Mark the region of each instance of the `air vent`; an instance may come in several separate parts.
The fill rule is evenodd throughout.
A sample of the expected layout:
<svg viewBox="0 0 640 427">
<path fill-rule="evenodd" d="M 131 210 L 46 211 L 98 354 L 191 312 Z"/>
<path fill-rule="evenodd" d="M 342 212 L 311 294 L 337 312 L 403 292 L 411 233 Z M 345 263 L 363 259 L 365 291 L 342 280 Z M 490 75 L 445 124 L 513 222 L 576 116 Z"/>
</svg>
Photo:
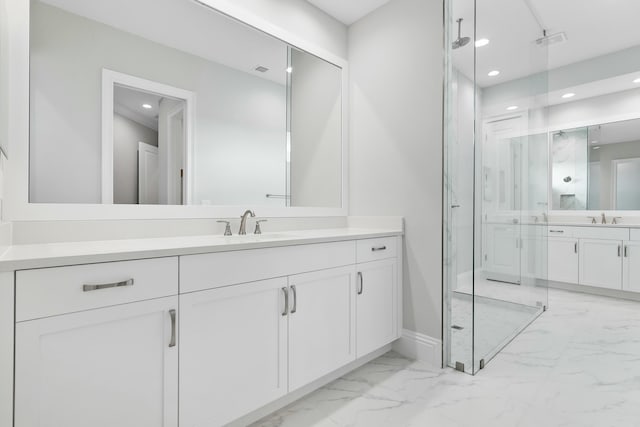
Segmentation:
<svg viewBox="0 0 640 427">
<path fill-rule="evenodd" d="M 545 36 L 536 40 L 536 43 L 538 46 L 545 47 L 555 44 L 563 43 L 567 41 L 567 37 L 565 32 L 560 32 L 546 36 Z"/>
<path fill-rule="evenodd" d="M 255 71 L 257 71 L 261 73 L 264 73 L 268 71 L 269 69 L 263 66 L 257 66 L 255 69 Z"/>
</svg>

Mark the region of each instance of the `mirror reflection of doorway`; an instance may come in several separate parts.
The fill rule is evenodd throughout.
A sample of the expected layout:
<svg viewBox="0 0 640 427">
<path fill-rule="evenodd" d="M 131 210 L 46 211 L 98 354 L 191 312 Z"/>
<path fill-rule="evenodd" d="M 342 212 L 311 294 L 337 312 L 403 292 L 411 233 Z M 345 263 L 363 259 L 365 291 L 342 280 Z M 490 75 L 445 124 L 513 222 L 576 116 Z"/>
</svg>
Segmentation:
<svg viewBox="0 0 640 427">
<path fill-rule="evenodd" d="M 108 70 L 103 70 L 103 167 L 102 175 L 103 187 L 103 203 L 128 204 L 169 204 L 173 205 L 188 204 L 190 195 L 188 166 L 191 134 L 189 130 L 194 108 L 195 97 L 192 92 Z M 146 143 L 141 149 L 140 142 Z"/>
</svg>

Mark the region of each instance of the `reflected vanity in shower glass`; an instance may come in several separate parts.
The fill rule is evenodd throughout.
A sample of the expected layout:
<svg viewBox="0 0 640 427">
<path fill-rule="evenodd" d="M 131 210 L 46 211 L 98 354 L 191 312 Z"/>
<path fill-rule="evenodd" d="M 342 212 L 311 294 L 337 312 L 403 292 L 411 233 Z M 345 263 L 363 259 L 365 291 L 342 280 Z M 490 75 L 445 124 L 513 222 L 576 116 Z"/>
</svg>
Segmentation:
<svg viewBox="0 0 640 427">
<path fill-rule="evenodd" d="M 640 119 L 599 124 L 573 129 L 560 130 L 552 133 L 552 177 L 553 209 L 562 210 L 640 210 L 640 144 Z"/>
<path fill-rule="evenodd" d="M 192 0 L 32 0 L 31 5 L 30 51 L 30 203 L 183 204 L 238 206 L 281 206 L 341 208 L 342 204 L 343 152 L 342 129 L 342 68 L 234 20 Z"/>
</svg>

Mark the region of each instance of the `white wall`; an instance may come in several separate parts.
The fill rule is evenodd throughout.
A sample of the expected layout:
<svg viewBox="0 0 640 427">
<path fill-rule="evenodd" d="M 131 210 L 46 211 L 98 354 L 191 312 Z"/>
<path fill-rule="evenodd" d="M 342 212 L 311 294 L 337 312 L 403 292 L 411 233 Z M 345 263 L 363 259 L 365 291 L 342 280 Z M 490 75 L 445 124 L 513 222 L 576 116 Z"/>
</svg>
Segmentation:
<svg viewBox="0 0 640 427">
<path fill-rule="evenodd" d="M 404 299 L 404 328 L 419 332 L 440 339 L 442 334 L 442 126 L 443 54 L 443 5 L 441 0 L 394 0 L 351 26 L 349 30 L 349 55 L 351 75 L 350 188 L 351 215 L 384 215 L 405 217 Z"/>
<path fill-rule="evenodd" d="M 549 107 L 548 113 L 549 127 L 553 129 L 563 128 L 565 129 L 576 126 L 583 126 L 586 121 L 592 124 L 605 123 L 615 118 L 619 119 L 620 117 L 634 115 L 636 118 L 640 118 L 640 88 L 634 89 L 561 104 Z"/>
<path fill-rule="evenodd" d="M 36 2 L 32 17 L 36 30 L 32 35 L 31 134 L 31 201 L 42 202 L 100 203 L 101 132 L 100 111 L 101 71 L 103 67 L 195 92 L 197 97 L 195 140 L 195 183 L 202 183 L 194 202 L 205 199 L 215 204 L 233 204 L 239 199 L 248 204 L 256 194 L 262 202 L 266 193 L 283 194 L 285 182 L 285 140 L 286 88 L 282 85 L 187 54 Z M 278 173 L 271 178 L 264 179 L 266 167 Z M 283 69 L 286 65 L 286 47 L 282 45 Z M 244 189 L 252 189 L 252 195 L 243 194 Z M 234 176 L 225 175 L 230 169 Z"/>
<path fill-rule="evenodd" d="M 342 81 L 342 71 L 333 65 L 306 53 L 293 49 L 290 57 L 293 70 L 291 77 L 291 164 L 290 168 L 291 194 L 291 206 L 340 207 L 342 203 L 342 101 L 341 95 Z"/>
<path fill-rule="evenodd" d="M 113 131 L 114 149 L 114 203 L 119 204 L 138 204 L 138 142 L 143 142 L 158 147 L 158 132 L 134 121 L 118 114 L 114 114 L 114 127 Z"/>
</svg>

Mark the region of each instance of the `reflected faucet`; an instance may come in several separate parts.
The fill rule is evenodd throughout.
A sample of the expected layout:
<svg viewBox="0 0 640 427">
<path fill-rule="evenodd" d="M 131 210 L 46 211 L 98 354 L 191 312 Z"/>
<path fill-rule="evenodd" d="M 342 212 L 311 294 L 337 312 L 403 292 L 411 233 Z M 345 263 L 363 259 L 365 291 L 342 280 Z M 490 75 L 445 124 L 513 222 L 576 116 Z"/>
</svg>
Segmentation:
<svg viewBox="0 0 640 427">
<path fill-rule="evenodd" d="M 255 217 L 254 211 L 250 210 L 246 210 L 242 216 L 241 217 L 240 227 L 239 230 L 238 234 L 241 235 L 246 235 L 246 221 L 248 216 Z"/>
<path fill-rule="evenodd" d="M 542 212 L 543 221 L 544 223 L 548 223 L 548 216 L 546 212 Z"/>
<path fill-rule="evenodd" d="M 601 224 L 607 224 L 606 219 L 605 213 L 603 213 L 605 212 L 601 213 Z"/>
</svg>

